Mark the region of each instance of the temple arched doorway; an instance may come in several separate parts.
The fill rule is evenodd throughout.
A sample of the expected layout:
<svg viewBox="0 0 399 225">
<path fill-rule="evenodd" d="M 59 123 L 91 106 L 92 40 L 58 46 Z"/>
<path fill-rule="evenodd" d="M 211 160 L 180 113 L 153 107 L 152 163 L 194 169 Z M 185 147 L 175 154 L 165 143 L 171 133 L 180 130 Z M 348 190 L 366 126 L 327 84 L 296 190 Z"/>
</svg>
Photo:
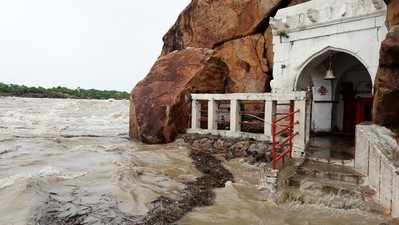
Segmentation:
<svg viewBox="0 0 399 225">
<path fill-rule="evenodd" d="M 317 149 L 328 149 L 321 154 L 327 154 L 327 157 L 350 159 L 353 155 L 352 149 L 354 138 L 355 126 L 360 123 L 371 120 L 373 84 L 371 76 L 365 65 L 360 61 L 362 60 L 349 53 L 330 49 L 332 50 L 326 50 L 316 55 L 306 62 L 297 78 L 295 88 L 298 91 L 309 91 L 311 94 L 311 105 L 310 128 L 312 135 L 310 142 L 310 151 Z"/>
</svg>

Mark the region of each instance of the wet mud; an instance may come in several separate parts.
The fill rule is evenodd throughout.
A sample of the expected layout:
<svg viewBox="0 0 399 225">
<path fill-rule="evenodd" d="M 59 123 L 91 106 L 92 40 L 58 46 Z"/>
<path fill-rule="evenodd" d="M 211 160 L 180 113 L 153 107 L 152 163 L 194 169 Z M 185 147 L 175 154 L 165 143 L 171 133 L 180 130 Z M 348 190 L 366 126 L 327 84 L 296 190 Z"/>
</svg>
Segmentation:
<svg viewBox="0 0 399 225">
<path fill-rule="evenodd" d="M 190 154 L 191 157 L 196 168 L 204 174 L 204 175 L 198 178 L 194 181 L 186 184 L 187 186 L 179 195 L 179 199 L 175 200 L 161 197 L 152 203 L 153 207 L 147 214 L 142 221 L 136 224 L 150 225 L 151 224 L 172 224 L 178 221 L 187 213 L 193 210 L 194 208 L 199 207 L 209 206 L 213 204 L 215 197 L 213 189 L 224 187 L 226 182 L 230 181 L 233 182 L 233 176 L 230 171 L 223 167 L 222 161 L 216 158 L 207 152 L 192 148 Z"/>
</svg>

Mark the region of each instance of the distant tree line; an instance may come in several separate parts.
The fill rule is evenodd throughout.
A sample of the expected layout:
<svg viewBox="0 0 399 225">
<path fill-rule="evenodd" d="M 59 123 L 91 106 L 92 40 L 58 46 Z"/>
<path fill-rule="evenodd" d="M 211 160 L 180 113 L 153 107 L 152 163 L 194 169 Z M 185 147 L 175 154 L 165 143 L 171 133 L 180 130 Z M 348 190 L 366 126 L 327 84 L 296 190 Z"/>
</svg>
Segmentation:
<svg viewBox="0 0 399 225">
<path fill-rule="evenodd" d="M 25 97 L 48 98 L 67 98 L 90 99 L 129 99 L 129 92 L 115 91 L 102 90 L 90 89 L 83 89 L 79 88 L 75 89 L 71 89 L 64 87 L 59 87 L 61 86 L 51 88 L 35 87 L 29 87 L 24 85 L 6 84 L 0 82 L 0 96 L 12 96 Z"/>
</svg>

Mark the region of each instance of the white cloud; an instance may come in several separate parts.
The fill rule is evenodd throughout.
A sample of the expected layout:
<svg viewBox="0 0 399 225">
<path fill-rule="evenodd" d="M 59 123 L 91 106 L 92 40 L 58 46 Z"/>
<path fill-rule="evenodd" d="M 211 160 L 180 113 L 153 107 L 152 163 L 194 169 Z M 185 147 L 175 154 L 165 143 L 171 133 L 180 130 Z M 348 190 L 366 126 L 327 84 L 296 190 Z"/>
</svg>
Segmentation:
<svg viewBox="0 0 399 225">
<path fill-rule="evenodd" d="M 29 85 L 39 85 L 48 87 L 61 85 L 73 88 L 79 87 L 86 88 L 129 90 L 140 80 L 144 77 L 160 53 L 162 45 L 162 37 L 174 22 L 179 14 L 189 2 L 189 0 L 177 0 L 169 1 L 149 0 L 143 1 L 123 0 L 0 0 L 0 82 L 24 84 Z"/>
</svg>

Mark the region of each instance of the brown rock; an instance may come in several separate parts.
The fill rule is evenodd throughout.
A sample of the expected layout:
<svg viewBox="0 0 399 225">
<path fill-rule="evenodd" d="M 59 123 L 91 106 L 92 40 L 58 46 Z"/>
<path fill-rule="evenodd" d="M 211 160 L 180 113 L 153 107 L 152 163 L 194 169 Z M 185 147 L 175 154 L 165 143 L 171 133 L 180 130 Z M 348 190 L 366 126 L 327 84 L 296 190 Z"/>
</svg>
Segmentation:
<svg viewBox="0 0 399 225">
<path fill-rule="evenodd" d="M 272 74 L 273 67 L 274 61 L 273 42 L 273 37 L 271 25 L 270 27 L 269 25 L 264 34 L 265 41 L 266 55 L 267 60 L 270 71 L 270 74 Z M 291 0 L 288 5 L 288 6 L 292 6 L 294 5 L 303 3 L 308 1 L 310 0 Z M 269 81 L 270 83 L 270 80 Z"/>
<path fill-rule="evenodd" d="M 164 45 L 162 54 L 146 78 L 136 86 L 131 95 L 130 118 L 130 136 L 148 143 L 163 143 L 173 141 L 177 133 L 184 132 L 189 122 L 189 94 L 195 92 L 224 92 L 226 88 L 228 92 L 259 92 L 270 91 L 270 84 L 273 60 L 272 35 L 270 28 L 266 30 L 269 17 L 275 13 L 277 9 L 285 7 L 289 4 L 298 4 L 307 0 L 227 0 L 223 1 L 209 0 L 192 0 L 190 4 L 181 14 L 174 25 L 164 37 Z M 216 48 L 217 55 L 208 48 Z M 228 83 L 225 82 L 228 73 Z M 194 49 L 190 47 L 201 48 Z"/>
<path fill-rule="evenodd" d="M 245 157 L 246 155 L 246 153 L 251 143 L 249 142 L 251 141 L 239 141 L 230 147 L 230 151 L 233 157 Z"/>
<path fill-rule="evenodd" d="M 258 142 L 251 144 L 246 153 L 249 158 L 250 158 L 250 162 L 254 163 L 257 162 L 264 161 L 268 162 L 271 161 L 271 148 L 270 144 L 263 142 Z"/>
<path fill-rule="evenodd" d="M 267 60 L 268 64 L 268 65 L 271 71 L 273 69 L 274 59 L 273 45 L 273 41 L 272 28 L 269 26 L 264 34 L 265 41 L 266 55 Z"/>
<path fill-rule="evenodd" d="M 140 127 L 136 113 L 135 104 L 134 104 L 132 95 L 130 95 L 130 99 L 129 116 L 129 136 L 133 138 L 138 139 L 140 136 Z"/>
<path fill-rule="evenodd" d="M 399 1 L 395 0 L 385 0 L 388 6 L 387 20 L 387 24 L 389 28 L 389 32 L 386 38 L 381 45 L 380 58 L 380 64 L 376 80 L 374 105 L 373 114 L 373 119 L 375 123 L 384 126 L 397 129 L 399 126 L 399 104 L 397 103 L 399 99 Z"/>
<path fill-rule="evenodd" d="M 173 141 L 177 134 L 184 131 L 187 127 L 189 122 L 189 109 L 190 111 L 189 98 L 191 93 L 202 92 L 213 93 L 224 92 L 224 88 L 225 78 L 228 71 L 227 66 L 218 58 L 214 56 L 214 51 L 207 49 L 189 48 L 184 50 L 172 53 L 159 58 L 145 79 L 137 84 L 131 93 L 130 134 L 132 138 L 139 139 L 144 142 L 152 144 L 159 143 L 164 143 Z"/>
<path fill-rule="evenodd" d="M 222 138 L 218 139 L 214 144 L 213 147 L 218 150 L 222 150 L 226 151 L 234 144 L 234 140 L 233 139 L 229 139 Z"/>
<path fill-rule="evenodd" d="M 263 35 L 257 34 L 234 40 L 225 43 L 216 49 L 218 55 L 227 65 L 229 69 L 226 91 L 232 93 L 265 92 L 265 86 L 269 70 L 268 68 L 265 50 L 265 41 Z"/>
<path fill-rule="evenodd" d="M 236 39 L 251 34 L 256 33 L 266 28 L 268 17 L 273 14 L 277 8 L 287 1 L 283 0 L 227 0 L 223 1 L 209 0 L 192 0 L 188 7 L 181 13 L 175 24 L 164 37 L 163 55 L 176 50 L 180 50 L 189 47 L 212 48 L 226 41 Z"/>
<path fill-rule="evenodd" d="M 380 55 L 380 66 L 388 67 L 392 67 L 399 66 L 399 25 L 395 25 L 388 34 L 386 38 L 383 42 L 381 46 Z"/>
<path fill-rule="evenodd" d="M 211 150 L 213 147 L 214 142 L 216 141 L 211 138 L 203 138 L 201 139 L 195 140 L 192 145 L 193 148 L 203 150 Z"/>
<path fill-rule="evenodd" d="M 311 0 L 291 0 L 288 6 L 291 6 L 299 4 L 310 1 Z"/>
<path fill-rule="evenodd" d="M 397 0 L 385 0 L 385 1 L 388 6 L 387 19 L 387 23 L 388 27 L 393 27 L 391 26 L 398 25 L 399 23 L 399 1 Z"/>
<path fill-rule="evenodd" d="M 373 114 L 374 122 L 383 126 L 394 128 L 399 127 L 399 106 L 398 102 L 399 98 L 399 68 L 380 67 L 377 75 L 376 86 L 376 90 L 374 104 L 374 110 Z"/>
</svg>

